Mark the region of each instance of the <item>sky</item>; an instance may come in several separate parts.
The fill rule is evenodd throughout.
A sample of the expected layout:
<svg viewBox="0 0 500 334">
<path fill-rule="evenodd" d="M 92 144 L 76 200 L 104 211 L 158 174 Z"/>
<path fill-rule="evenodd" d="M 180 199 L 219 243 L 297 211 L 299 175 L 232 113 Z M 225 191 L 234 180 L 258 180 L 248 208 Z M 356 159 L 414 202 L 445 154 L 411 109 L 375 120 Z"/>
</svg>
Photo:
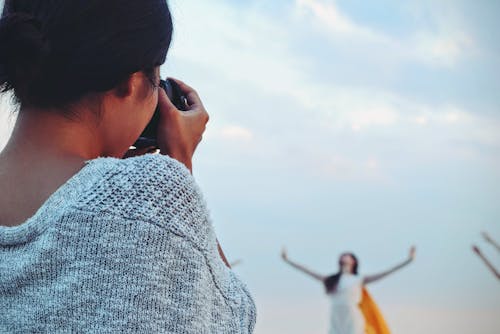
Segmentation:
<svg viewBox="0 0 500 334">
<path fill-rule="evenodd" d="M 500 241 L 500 36 L 500 2 L 453 0 L 366 1 L 354 0 L 283 0 L 213 1 L 170 0 L 175 29 L 172 47 L 161 74 L 182 79 L 197 89 L 211 117 L 207 131 L 194 159 L 194 174 L 205 195 L 219 239 L 229 258 L 243 262 L 234 268 L 253 292 L 258 308 L 257 334 L 288 333 L 327 333 L 329 302 L 321 285 L 286 265 L 278 256 L 285 245 L 291 258 L 323 274 L 335 273 L 338 254 L 352 250 L 360 259 L 360 274 L 378 273 L 406 259 L 410 245 L 418 246 L 415 263 L 369 287 L 394 333 L 493 334 L 500 328 L 500 291 L 498 282 L 471 251 L 471 244 L 477 244 L 499 269 L 500 255 L 481 238 L 480 231 L 486 231 Z M 10 107 L 6 98 L 1 101 L 0 149 L 4 146 L 16 117 L 8 116 Z"/>
</svg>

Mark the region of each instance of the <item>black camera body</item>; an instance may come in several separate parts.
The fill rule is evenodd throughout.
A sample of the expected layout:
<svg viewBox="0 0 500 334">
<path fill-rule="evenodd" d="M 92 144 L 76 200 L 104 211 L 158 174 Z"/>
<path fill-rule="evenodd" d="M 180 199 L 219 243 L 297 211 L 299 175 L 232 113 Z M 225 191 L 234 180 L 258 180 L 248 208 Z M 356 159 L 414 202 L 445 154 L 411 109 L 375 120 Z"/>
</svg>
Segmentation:
<svg viewBox="0 0 500 334">
<path fill-rule="evenodd" d="M 159 106 L 157 106 L 152 118 L 138 139 L 134 144 L 135 148 L 140 148 L 149 147 L 153 146 L 158 148 L 157 137 L 157 131 L 160 117 L 160 113 Z M 189 109 L 187 102 L 187 100 L 179 86 L 175 81 L 171 79 L 165 80 L 160 80 L 160 87 L 165 90 L 168 97 L 174 106 L 181 111 L 185 111 Z"/>
</svg>

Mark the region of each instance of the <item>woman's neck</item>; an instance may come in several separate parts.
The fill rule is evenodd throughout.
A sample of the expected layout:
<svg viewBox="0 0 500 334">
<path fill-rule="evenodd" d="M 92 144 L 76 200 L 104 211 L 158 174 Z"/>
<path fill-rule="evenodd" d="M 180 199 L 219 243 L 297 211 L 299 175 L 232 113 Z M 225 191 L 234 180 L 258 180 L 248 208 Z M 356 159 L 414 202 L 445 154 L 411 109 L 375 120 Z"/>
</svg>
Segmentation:
<svg viewBox="0 0 500 334">
<path fill-rule="evenodd" d="M 91 128 L 88 121 L 79 121 L 71 120 L 55 112 L 30 109 L 32 110 L 21 110 L 19 114 L 12 134 L 10 139 L 2 153 L 4 155 L 14 156 L 19 155 L 29 159 L 30 157 L 36 159 L 43 158 L 47 159 L 61 157 L 74 157 L 74 159 L 88 160 L 100 156 L 103 149 L 98 138 L 97 127 Z"/>
</svg>

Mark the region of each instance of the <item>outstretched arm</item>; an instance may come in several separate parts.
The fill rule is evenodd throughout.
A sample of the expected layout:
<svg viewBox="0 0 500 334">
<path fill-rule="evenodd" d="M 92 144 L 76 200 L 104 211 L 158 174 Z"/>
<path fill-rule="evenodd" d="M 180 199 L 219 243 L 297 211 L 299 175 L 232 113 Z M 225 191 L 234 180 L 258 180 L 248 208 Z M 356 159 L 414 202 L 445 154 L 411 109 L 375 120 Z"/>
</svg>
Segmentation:
<svg viewBox="0 0 500 334">
<path fill-rule="evenodd" d="M 293 267 L 301 271 L 318 280 L 323 282 L 325 278 L 324 276 L 314 272 L 303 266 L 295 262 L 291 261 L 288 257 L 287 252 L 285 248 L 283 248 L 282 251 L 281 256 L 285 262 L 289 264 Z"/>
<path fill-rule="evenodd" d="M 486 265 L 494 274 L 497 278 L 498 279 L 500 279 L 500 274 L 496 269 L 482 253 L 478 247 L 474 245 L 473 247 L 473 251 L 481 258 Z"/>
<path fill-rule="evenodd" d="M 482 235 L 485 240 L 491 244 L 500 252 L 500 245 L 486 232 L 482 232 Z"/>
<path fill-rule="evenodd" d="M 224 263 L 228 268 L 231 268 L 231 266 L 228 261 L 217 239 L 217 246 L 219 255 Z"/>
<path fill-rule="evenodd" d="M 414 259 L 416 250 L 413 246 L 410 250 L 409 256 L 407 260 L 388 270 L 374 275 L 366 276 L 363 281 L 363 284 L 368 284 L 379 280 L 395 272 L 411 263 Z"/>
</svg>

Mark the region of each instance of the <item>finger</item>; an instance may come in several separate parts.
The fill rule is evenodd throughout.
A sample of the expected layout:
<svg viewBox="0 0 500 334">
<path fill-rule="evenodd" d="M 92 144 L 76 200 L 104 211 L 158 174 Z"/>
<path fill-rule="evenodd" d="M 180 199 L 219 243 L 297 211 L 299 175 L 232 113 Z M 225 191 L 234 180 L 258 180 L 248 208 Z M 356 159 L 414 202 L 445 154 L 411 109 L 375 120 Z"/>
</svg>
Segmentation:
<svg viewBox="0 0 500 334">
<path fill-rule="evenodd" d="M 188 117 L 194 118 L 198 120 L 201 120 L 205 126 L 208 122 L 210 118 L 209 114 L 203 106 L 199 107 L 196 107 L 193 109 L 186 111 L 188 112 L 183 112 L 184 115 Z M 204 127 L 203 132 L 205 129 Z"/>
<path fill-rule="evenodd" d="M 181 90 L 185 95 L 187 102 L 189 106 L 189 110 L 186 111 L 197 113 L 197 112 L 201 113 L 205 124 L 209 122 L 209 115 L 203 105 L 201 99 L 195 89 L 180 80 L 175 78 L 169 77 L 168 79 L 175 81 L 179 86 Z"/>
<path fill-rule="evenodd" d="M 158 103 L 160 107 L 160 113 L 164 115 L 164 113 L 168 113 L 173 114 L 171 113 L 185 114 L 185 112 L 179 110 L 171 101 L 166 94 L 165 90 L 160 89 L 158 93 Z M 189 106 L 195 108 L 188 110 L 190 111 L 189 115 L 196 116 L 199 112 L 204 119 L 205 124 L 207 123 L 209 118 L 208 114 L 201 104 L 197 105 L 193 105 Z"/>
<path fill-rule="evenodd" d="M 488 241 L 492 240 L 488 233 L 486 232 L 482 232 L 482 235 L 485 240 Z"/>
<path fill-rule="evenodd" d="M 171 79 L 175 81 L 179 86 L 182 92 L 184 93 L 188 103 L 190 107 L 202 106 L 203 105 L 201 100 L 196 90 L 182 81 L 175 78 L 168 77 L 170 78 L 167 79 Z"/>
<path fill-rule="evenodd" d="M 173 103 L 171 102 L 166 93 L 164 89 L 159 89 L 158 92 L 158 103 L 160 107 L 160 111 L 170 111 L 177 110 L 177 109 Z"/>
</svg>

